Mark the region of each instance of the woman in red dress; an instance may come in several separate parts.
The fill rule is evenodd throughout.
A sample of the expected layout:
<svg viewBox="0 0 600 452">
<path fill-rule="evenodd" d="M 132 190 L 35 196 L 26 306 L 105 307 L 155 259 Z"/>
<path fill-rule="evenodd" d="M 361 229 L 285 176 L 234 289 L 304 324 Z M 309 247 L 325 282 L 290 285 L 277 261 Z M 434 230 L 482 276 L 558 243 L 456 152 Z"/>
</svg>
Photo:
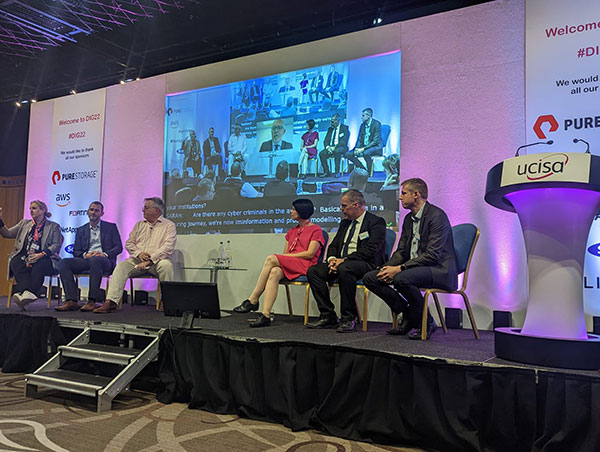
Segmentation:
<svg viewBox="0 0 600 452">
<path fill-rule="evenodd" d="M 302 141 L 301 152 L 298 163 L 299 173 L 298 178 L 302 178 L 306 177 L 308 162 L 309 159 L 314 159 L 316 163 L 317 147 L 319 140 L 319 136 L 318 131 L 314 130 L 315 122 L 312 118 L 307 121 L 307 131 L 301 137 Z"/>
<path fill-rule="evenodd" d="M 250 324 L 251 327 L 258 327 L 269 326 L 271 322 L 270 318 L 271 310 L 277 297 L 279 282 L 284 276 L 289 279 L 293 279 L 301 275 L 305 275 L 308 268 L 316 263 L 324 245 L 323 233 L 319 226 L 310 222 L 310 218 L 314 211 L 314 204 L 308 199 L 298 199 L 292 202 L 291 216 L 293 220 L 297 221 L 298 225 L 288 231 L 285 237 L 286 243 L 283 254 L 277 254 L 269 255 L 266 259 L 256 285 L 249 297 L 232 311 L 239 313 L 246 313 L 259 310 L 259 297 L 264 293 L 264 304 L 262 312 L 257 319 Z"/>
</svg>

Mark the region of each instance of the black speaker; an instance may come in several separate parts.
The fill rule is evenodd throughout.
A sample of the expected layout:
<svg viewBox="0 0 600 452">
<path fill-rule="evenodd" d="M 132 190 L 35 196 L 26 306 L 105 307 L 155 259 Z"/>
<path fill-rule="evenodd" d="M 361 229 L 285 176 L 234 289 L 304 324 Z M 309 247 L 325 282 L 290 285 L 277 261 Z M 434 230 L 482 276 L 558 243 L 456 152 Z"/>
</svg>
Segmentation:
<svg viewBox="0 0 600 452">
<path fill-rule="evenodd" d="M 148 292 L 143 290 L 135 290 L 134 295 L 134 305 L 147 305 L 148 303 Z"/>
<path fill-rule="evenodd" d="M 454 308 L 446 307 L 445 310 L 445 319 L 447 327 L 453 329 L 462 329 L 463 325 L 463 313 L 462 309 L 458 308 Z"/>
<path fill-rule="evenodd" d="M 600 317 L 596 316 L 594 316 L 593 319 L 593 334 L 600 334 Z"/>
<path fill-rule="evenodd" d="M 493 310 L 493 328 L 512 327 L 512 313 L 507 311 L 497 311 Z"/>
</svg>

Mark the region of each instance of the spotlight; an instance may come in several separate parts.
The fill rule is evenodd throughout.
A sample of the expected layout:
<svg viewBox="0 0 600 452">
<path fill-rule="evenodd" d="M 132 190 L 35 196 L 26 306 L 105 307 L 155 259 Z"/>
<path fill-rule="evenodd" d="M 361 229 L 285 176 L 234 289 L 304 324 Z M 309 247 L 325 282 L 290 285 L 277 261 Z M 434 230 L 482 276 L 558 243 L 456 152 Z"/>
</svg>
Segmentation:
<svg viewBox="0 0 600 452">
<path fill-rule="evenodd" d="M 383 21 L 382 17 L 382 13 L 381 8 L 378 8 L 377 13 L 372 23 L 375 26 L 381 24 Z"/>
<path fill-rule="evenodd" d="M 134 80 L 139 81 L 140 79 L 140 77 L 136 77 L 136 79 Z"/>
<path fill-rule="evenodd" d="M 453 329 L 462 329 L 463 325 L 463 313 L 462 309 L 458 308 L 445 307 L 445 319 L 447 327 Z"/>
<path fill-rule="evenodd" d="M 493 310 L 493 328 L 512 327 L 512 313 L 507 311 L 499 311 Z"/>
<path fill-rule="evenodd" d="M 130 82 L 134 80 L 135 79 L 130 78 L 128 79 L 126 79 L 125 82 Z"/>
<path fill-rule="evenodd" d="M 31 99 L 31 103 L 35 103 L 38 101 L 35 99 Z"/>
<path fill-rule="evenodd" d="M 21 107 L 21 103 L 17 101 L 16 100 L 15 104 L 17 107 Z"/>
<path fill-rule="evenodd" d="M 593 316 L 593 334 L 600 334 L 600 317 L 596 316 Z"/>
<path fill-rule="evenodd" d="M 75 89 L 71 89 L 70 92 L 70 94 L 74 95 L 78 93 L 76 91 Z"/>
<path fill-rule="evenodd" d="M 22 104 L 27 104 L 29 101 L 25 99 L 26 100 L 22 100 L 21 103 Z"/>
<path fill-rule="evenodd" d="M 126 83 L 125 80 L 121 80 L 120 83 L 120 84 L 124 85 Z"/>
</svg>

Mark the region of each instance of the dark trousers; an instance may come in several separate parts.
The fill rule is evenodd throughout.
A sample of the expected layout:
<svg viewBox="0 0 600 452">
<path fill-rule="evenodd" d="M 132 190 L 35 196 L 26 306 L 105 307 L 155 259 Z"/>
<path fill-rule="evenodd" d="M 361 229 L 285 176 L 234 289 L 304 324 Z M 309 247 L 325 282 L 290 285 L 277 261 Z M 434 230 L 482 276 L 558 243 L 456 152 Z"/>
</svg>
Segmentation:
<svg viewBox="0 0 600 452">
<path fill-rule="evenodd" d="M 340 165 L 342 157 L 346 152 L 348 148 L 342 147 L 338 147 L 334 149 L 333 154 L 331 154 L 325 149 L 320 152 L 319 155 L 322 167 L 326 173 L 331 173 L 331 170 L 328 164 L 328 158 L 334 156 L 335 168 L 335 173 L 340 173 Z"/>
<path fill-rule="evenodd" d="M 378 270 L 371 271 L 363 277 L 363 281 L 366 287 L 384 301 L 391 309 L 395 313 L 404 313 L 412 328 L 419 328 L 421 324 L 421 318 L 423 307 L 424 299 L 419 288 L 441 287 L 438 285 L 434 284 L 431 267 L 414 267 L 400 272 L 395 275 L 392 281 L 392 285 L 379 281 L 377 277 Z"/>
<path fill-rule="evenodd" d="M 361 168 L 366 170 L 370 174 L 373 163 L 372 156 L 382 156 L 382 147 L 369 147 L 359 154 L 355 154 L 355 151 L 353 150 L 345 154 L 345 157 L 353 163 L 355 167 Z M 358 157 L 364 158 L 367 165 L 366 169 Z"/>
<path fill-rule="evenodd" d="M 10 270 L 14 277 L 16 282 L 13 293 L 21 293 L 26 290 L 38 295 L 45 276 L 55 274 L 56 272 L 49 256 L 45 256 L 29 267 L 22 258 L 26 254 L 20 253 L 11 259 L 10 264 Z"/>
<path fill-rule="evenodd" d="M 336 316 L 334 306 L 331 301 L 328 283 L 335 281 L 339 283 L 341 312 L 341 317 L 342 321 L 348 321 L 356 319 L 357 315 L 355 296 L 356 296 L 356 283 L 358 279 L 362 278 L 364 274 L 373 268 L 373 265 L 363 261 L 346 261 L 338 266 L 337 272 L 329 274 L 328 263 L 319 263 L 309 268 L 307 272 L 307 276 L 313 295 L 316 300 L 320 313 L 320 319 L 330 319 Z"/>
<path fill-rule="evenodd" d="M 74 274 L 89 272 L 90 276 L 88 299 L 94 301 L 101 301 L 100 285 L 103 276 L 110 274 L 112 267 L 110 260 L 106 257 L 96 256 L 88 259 L 80 258 L 72 258 L 62 259 L 58 264 L 58 268 L 65 292 L 65 299 L 68 301 L 75 301 L 79 299 L 78 295 L 77 286 L 75 282 Z"/>
</svg>

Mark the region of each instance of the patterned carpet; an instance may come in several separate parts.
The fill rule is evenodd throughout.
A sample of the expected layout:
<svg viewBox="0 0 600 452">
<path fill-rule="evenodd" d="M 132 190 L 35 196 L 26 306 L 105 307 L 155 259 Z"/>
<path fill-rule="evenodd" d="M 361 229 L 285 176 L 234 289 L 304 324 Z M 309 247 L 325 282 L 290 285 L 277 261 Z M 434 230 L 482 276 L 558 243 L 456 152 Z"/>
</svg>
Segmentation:
<svg viewBox="0 0 600 452">
<path fill-rule="evenodd" d="M 110 413 L 97 414 L 91 400 L 75 396 L 65 399 L 47 391 L 41 399 L 28 399 L 23 396 L 24 380 L 21 374 L 0 374 L 0 451 L 113 452 L 161 452 L 205 451 L 210 452 L 233 451 L 256 452 L 268 451 L 295 452 L 365 452 L 397 451 L 402 452 L 421 452 L 420 449 L 383 446 L 361 443 L 323 435 L 314 431 L 293 432 L 284 426 L 245 419 L 230 415 L 218 415 L 198 410 L 189 410 L 185 404 L 164 405 L 156 401 L 153 394 L 137 392 L 119 396 L 113 403 L 113 409 Z"/>
</svg>

